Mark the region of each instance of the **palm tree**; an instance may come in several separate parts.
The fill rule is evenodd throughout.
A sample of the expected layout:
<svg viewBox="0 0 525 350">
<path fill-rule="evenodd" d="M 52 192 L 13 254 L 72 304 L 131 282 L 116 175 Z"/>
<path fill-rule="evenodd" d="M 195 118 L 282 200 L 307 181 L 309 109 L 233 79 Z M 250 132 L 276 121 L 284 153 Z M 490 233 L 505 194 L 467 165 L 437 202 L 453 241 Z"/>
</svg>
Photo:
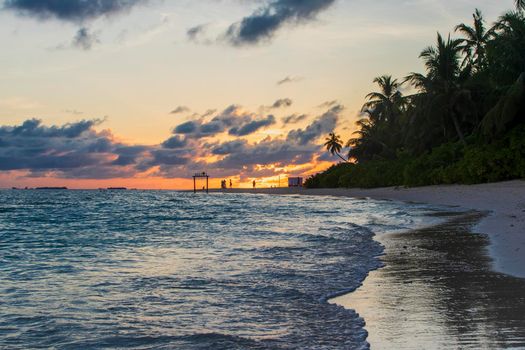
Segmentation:
<svg viewBox="0 0 525 350">
<path fill-rule="evenodd" d="M 525 0 L 515 0 L 515 4 L 518 11 L 525 11 Z"/>
<path fill-rule="evenodd" d="M 399 91 L 400 85 L 397 79 L 393 79 L 391 75 L 384 75 L 375 78 L 373 82 L 379 84 L 380 92 L 371 92 L 366 97 L 367 101 L 364 105 L 362 109 L 363 112 L 370 111 L 370 116 L 374 122 L 386 121 L 392 123 L 397 119 L 403 104 L 403 98 L 401 92 Z"/>
<path fill-rule="evenodd" d="M 332 132 L 329 135 L 325 140 L 324 146 L 326 147 L 327 151 L 329 151 L 332 155 L 336 155 L 344 161 L 347 162 L 347 159 L 346 159 L 340 155 L 341 149 L 342 151 L 342 146 L 343 142 L 339 136 Z"/>
<path fill-rule="evenodd" d="M 463 23 L 455 27 L 455 31 L 460 33 L 463 35 L 462 44 L 462 50 L 465 55 L 464 65 L 467 64 L 473 67 L 478 72 L 483 70 L 486 66 L 486 45 L 490 40 L 494 33 L 493 30 L 486 30 L 483 16 L 480 10 L 476 9 L 473 15 L 474 22 L 472 27 Z"/>
<path fill-rule="evenodd" d="M 487 47 L 487 57 L 491 67 L 494 80 L 505 85 L 510 86 L 525 69 L 525 52 L 523 48 L 525 44 L 525 11 L 520 12 L 512 11 L 504 14 L 500 17 L 494 27 L 494 30 L 496 34 Z"/>
<path fill-rule="evenodd" d="M 429 77 L 434 80 L 449 84 L 453 83 L 459 75 L 460 71 L 460 66 L 459 59 L 462 41 L 461 39 L 451 39 L 449 34 L 447 41 L 445 41 L 439 32 L 437 35 L 437 45 L 428 47 L 421 52 L 420 56 L 424 61 Z"/>
<path fill-rule="evenodd" d="M 412 73 L 405 79 L 412 83 L 414 87 L 420 89 L 420 93 L 427 96 L 428 105 L 427 111 L 441 118 L 441 122 L 445 135 L 447 132 L 447 122 L 452 121 L 456 133 L 459 139 L 466 144 L 458 117 L 457 102 L 465 99 L 466 91 L 462 89 L 461 84 L 462 73 L 460 59 L 460 54 L 462 50 L 462 39 L 451 39 L 450 34 L 446 41 L 438 32 L 437 39 L 437 45 L 426 48 L 420 55 L 425 64 L 427 72 L 427 76 L 417 73 Z"/>
<path fill-rule="evenodd" d="M 368 117 L 359 120 L 355 123 L 359 128 L 354 133 L 357 137 L 352 138 L 347 142 L 346 146 L 350 148 L 348 155 L 348 159 L 354 159 L 358 162 L 371 160 L 375 158 L 382 159 L 395 157 L 395 147 L 390 147 L 384 142 L 389 140 L 389 128 L 387 124 L 374 122 L 374 120 L 371 116 L 369 111 L 367 111 Z"/>
</svg>

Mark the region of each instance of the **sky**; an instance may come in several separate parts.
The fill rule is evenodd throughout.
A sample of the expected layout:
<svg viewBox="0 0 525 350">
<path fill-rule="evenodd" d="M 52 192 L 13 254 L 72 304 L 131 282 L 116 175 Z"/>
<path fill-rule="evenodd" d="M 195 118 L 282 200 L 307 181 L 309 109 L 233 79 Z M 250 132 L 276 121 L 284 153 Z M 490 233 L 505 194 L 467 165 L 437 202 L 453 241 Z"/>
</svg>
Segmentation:
<svg viewBox="0 0 525 350">
<path fill-rule="evenodd" d="M 423 72 L 424 68 L 418 56 L 422 49 L 434 43 L 437 31 L 447 35 L 460 22 L 470 23 L 474 8 L 481 9 L 489 23 L 514 6 L 511 0 L 210 0 L 0 0 L 0 40 L 2 47 L 0 58 L 0 187 L 65 186 L 72 188 L 95 188 L 115 186 L 162 189 L 186 189 L 192 187 L 191 176 L 196 172 L 208 171 L 216 188 L 222 179 L 232 179 L 235 187 L 249 187 L 254 179 L 260 187 L 283 185 L 287 176 L 307 176 L 323 170 L 339 160 L 322 149 L 323 140 L 331 131 L 350 139 L 366 94 L 375 90 L 372 79 L 385 73 L 401 78 L 414 71 Z"/>
</svg>

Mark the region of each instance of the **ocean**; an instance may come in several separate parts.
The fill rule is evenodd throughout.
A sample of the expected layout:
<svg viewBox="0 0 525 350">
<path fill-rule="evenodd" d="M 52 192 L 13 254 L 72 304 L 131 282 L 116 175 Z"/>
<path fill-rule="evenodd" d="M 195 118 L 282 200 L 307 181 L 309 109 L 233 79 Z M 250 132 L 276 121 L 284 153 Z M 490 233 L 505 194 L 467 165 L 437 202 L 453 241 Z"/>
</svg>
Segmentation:
<svg viewBox="0 0 525 350">
<path fill-rule="evenodd" d="M 421 205 L 372 200 L 315 196 L 282 196 L 217 193 L 207 195 L 172 191 L 62 191 L 2 190 L 0 197 L 0 349 L 50 348 L 72 349 L 367 349 L 368 345 L 364 320 L 354 311 L 327 302 L 328 298 L 357 289 L 370 271 L 380 267 L 383 247 L 373 239 L 376 234 L 411 229 L 427 221 L 430 208 Z"/>
</svg>

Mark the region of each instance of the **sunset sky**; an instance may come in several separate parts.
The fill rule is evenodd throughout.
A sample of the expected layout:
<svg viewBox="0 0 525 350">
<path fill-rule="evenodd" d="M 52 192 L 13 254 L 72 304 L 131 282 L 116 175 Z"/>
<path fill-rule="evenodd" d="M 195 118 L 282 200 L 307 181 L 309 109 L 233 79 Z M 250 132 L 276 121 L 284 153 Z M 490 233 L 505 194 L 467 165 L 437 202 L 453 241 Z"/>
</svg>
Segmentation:
<svg viewBox="0 0 525 350">
<path fill-rule="evenodd" d="M 208 171 L 216 187 L 221 179 L 233 179 L 235 186 L 249 186 L 254 178 L 262 186 L 277 185 L 278 178 L 285 179 L 287 175 L 308 175 L 324 169 L 337 160 L 322 149 L 323 138 L 334 130 L 346 140 L 352 133 L 366 94 L 375 89 L 372 81 L 375 76 L 388 73 L 401 78 L 413 71 L 424 71 L 418 55 L 423 48 L 434 43 L 437 30 L 447 35 L 460 22 L 471 22 L 471 14 L 477 6 L 491 23 L 504 11 L 513 7 L 513 0 L 99 0 L 0 0 L 0 39 L 3 45 L 0 60 L 0 187 L 23 186 L 67 186 L 71 188 L 93 188 L 113 186 L 144 188 L 189 188 L 193 172 Z"/>
</svg>

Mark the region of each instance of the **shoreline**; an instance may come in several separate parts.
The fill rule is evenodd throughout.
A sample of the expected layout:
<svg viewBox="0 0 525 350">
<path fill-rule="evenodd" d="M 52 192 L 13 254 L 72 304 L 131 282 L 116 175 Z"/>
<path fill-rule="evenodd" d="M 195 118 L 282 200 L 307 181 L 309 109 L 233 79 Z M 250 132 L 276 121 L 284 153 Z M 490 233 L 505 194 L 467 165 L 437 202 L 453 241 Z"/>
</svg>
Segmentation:
<svg viewBox="0 0 525 350">
<path fill-rule="evenodd" d="M 525 301 L 522 296 L 525 291 L 525 280 L 496 272 L 491 269 L 491 259 L 487 252 L 488 236 L 472 234 L 471 228 L 484 217 L 483 212 L 466 212 L 448 213 L 446 221 L 436 225 L 403 232 L 382 234 L 375 237 L 385 249 L 382 259 L 384 267 L 371 271 L 361 286 L 353 292 L 331 299 L 329 302 L 354 310 L 366 321 L 367 340 L 373 349 L 450 349 L 454 348 L 491 349 L 521 348 L 525 346 Z"/>
<path fill-rule="evenodd" d="M 444 185 L 410 188 L 347 189 L 343 188 L 331 189 L 277 188 L 261 189 L 242 189 L 210 190 L 210 192 L 291 195 L 338 196 L 361 198 L 368 198 L 376 200 L 388 200 L 423 203 L 433 205 L 453 207 L 487 213 L 473 229 L 474 233 L 485 234 L 489 239 L 488 253 L 492 259 L 492 269 L 497 272 L 516 277 L 525 278 L 525 181 L 517 180 L 505 182 L 471 185 Z"/>
</svg>

